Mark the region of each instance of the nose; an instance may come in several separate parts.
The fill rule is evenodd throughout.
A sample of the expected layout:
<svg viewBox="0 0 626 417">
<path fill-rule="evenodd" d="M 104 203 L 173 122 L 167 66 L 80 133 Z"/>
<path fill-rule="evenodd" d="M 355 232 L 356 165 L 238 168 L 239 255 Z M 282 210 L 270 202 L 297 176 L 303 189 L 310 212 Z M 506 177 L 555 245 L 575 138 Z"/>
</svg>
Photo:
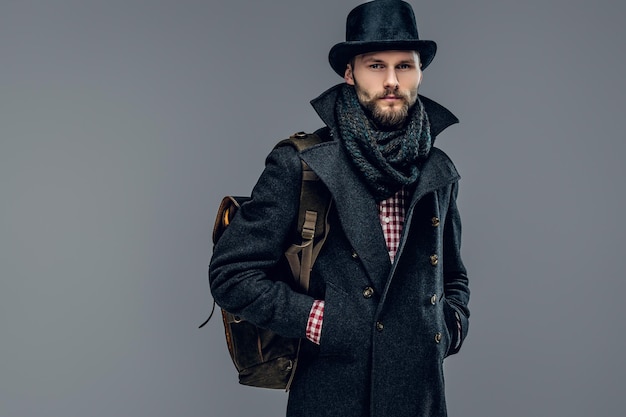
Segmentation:
<svg viewBox="0 0 626 417">
<path fill-rule="evenodd" d="M 398 79 L 396 75 L 395 68 L 391 67 L 392 68 L 388 68 L 385 75 L 384 86 L 385 89 L 389 89 L 393 91 L 398 89 L 399 87 L 399 83 Z"/>
</svg>

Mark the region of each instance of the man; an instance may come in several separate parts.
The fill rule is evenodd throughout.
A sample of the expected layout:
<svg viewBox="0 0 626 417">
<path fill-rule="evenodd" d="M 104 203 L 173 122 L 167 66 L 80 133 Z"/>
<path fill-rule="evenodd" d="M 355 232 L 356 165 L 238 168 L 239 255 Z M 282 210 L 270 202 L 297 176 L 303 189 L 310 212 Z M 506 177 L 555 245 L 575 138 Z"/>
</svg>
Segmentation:
<svg viewBox="0 0 626 417">
<path fill-rule="evenodd" d="M 435 56 L 436 43 L 419 39 L 412 6 L 400 0 L 375 0 L 356 7 L 347 18 L 346 41 L 333 46 L 329 55 L 330 65 L 344 80 L 312 101 L 312 105 L 327 126 L 315 132 L 327 141 L 299 153 L 289 146 L 276 149 L 267 157 L 265 169 L 254 188 L 251 201 L 244 205 L 214 249 L 210 267 L 211 290 L 219 305 L 257 325 L 287 337 L 303 338 L 306 342 L 291 388 L 287 410 L 287 417 L 432 417 L 446 416 L 443 373 L 443 358 L 458 351 L 468 331 L 468 280 L 460 255 L 461 226 L 456 200 L 459 175 L 449 158 L 432 144 L 441 131 L 458 120 L 442 106 L 417 94 L 423 71 Z M 280 259 L 291 238 L 297 214 L 302 158 L 332 193 L 333 203 L 329 215 L 330 232 L 312 270 L 309 293 L 301 294 L 275 278 Z"/>
</svg>

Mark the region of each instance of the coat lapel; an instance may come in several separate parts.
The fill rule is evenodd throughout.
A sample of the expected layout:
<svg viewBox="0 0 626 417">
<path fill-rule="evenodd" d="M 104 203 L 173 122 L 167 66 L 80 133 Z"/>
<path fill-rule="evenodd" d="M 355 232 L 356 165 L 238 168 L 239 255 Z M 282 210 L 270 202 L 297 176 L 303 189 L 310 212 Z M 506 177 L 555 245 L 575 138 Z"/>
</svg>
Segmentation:
<svg viewBox="0 0 626 417">
<path fill-rule="evenodd" d="M 386 244 L 378 216 L 378 208 L 377 204 L 369 191 L 358 177 L 339 142 L 335 141 L 330 141 L 303 151 L 301 157 L 321 179 L 332 194 L 341 224 L 348 239 L 364 266 L 374 287 L 378 290 L 382 289 L 391 266 Z"/>
<path fill-rule="evenodd" d="M 418 180 L 412 192 L 411 203 L 407 212 L 407 220 L 409 220 L 416 203 L 425 195 L 458 180 L 460 177 L 454 166 L 445 154 L 437 148 L 433 147 L 428 158 L 425 162 L 420 173 Z"/>
</svg>

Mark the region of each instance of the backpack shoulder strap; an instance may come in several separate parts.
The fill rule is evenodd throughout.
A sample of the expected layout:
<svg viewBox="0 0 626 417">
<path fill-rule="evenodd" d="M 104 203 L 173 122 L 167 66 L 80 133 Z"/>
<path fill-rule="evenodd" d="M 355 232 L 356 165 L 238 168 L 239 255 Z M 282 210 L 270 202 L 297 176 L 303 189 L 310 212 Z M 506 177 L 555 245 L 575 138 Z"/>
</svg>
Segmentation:
<svg viewBox="0 0 626 417">
<path fill-rule="evenodd" d="M 297 233 L 301 240 L 292 244 L 285 253 L 295 280 L 299 287 L 307 292 L 309 286 L 310 272 L 329 231 L 328 214 L 332 199 L 328 190 L 315 173 L 306 163 L 302 160 L 302 178 L 297 229 Z M 292 146 L 299 152 L 322 142 L 322 138 L 315 134 L 308 134 L 301 131 L 292 135 L 287 139 L 281 141 L 275 146 Z"/>
<path fill-rule="evenodd" d="M 320 136 L 314 133 L 297 132 L 297 133 L 292 134 L 289 138 L 281 140 L 275 147 L 286 146 L 292 146 L 299 152 L 311 147 L 324 141 Z"/>
</svg>

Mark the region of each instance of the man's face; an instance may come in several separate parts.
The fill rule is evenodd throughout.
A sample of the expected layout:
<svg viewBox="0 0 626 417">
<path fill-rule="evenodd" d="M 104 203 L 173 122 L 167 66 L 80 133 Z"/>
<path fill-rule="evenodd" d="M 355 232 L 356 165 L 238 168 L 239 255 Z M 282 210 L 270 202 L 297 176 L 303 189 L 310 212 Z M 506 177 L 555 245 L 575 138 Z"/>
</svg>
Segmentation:
<svg viewBox="0 0 626 417">
<path fill-rule="evenodd" d="M 375 123 L 382 128 L 397 128 L 405 121 L 409 110 L 417 100 L 417 94 L 422 78 L 421 66 L 418 53 L 414 51 L 380 51 L 358 55 L 354 58 L 353 63 L 348 64 L 344 76 L 346 83 L 355 87 L 361 105 L 368 110 Z"/>
</svg>

